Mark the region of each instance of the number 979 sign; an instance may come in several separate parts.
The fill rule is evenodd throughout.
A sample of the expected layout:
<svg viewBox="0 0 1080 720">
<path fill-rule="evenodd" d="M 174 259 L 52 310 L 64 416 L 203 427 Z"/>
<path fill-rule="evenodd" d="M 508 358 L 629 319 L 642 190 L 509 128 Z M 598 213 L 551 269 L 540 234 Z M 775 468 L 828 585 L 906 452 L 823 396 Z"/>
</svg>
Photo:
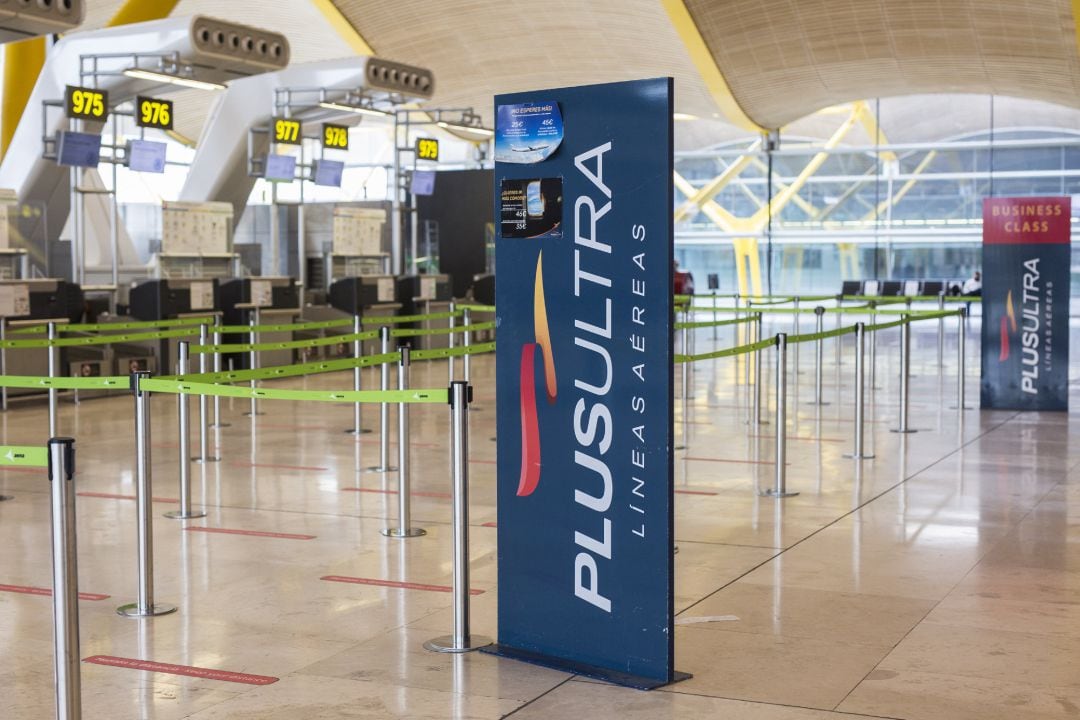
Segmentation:
<svg viewBox="0 0 1080 720">
<path fill-rule="evenodd" d="M 438 161 L 439 157 L 439 143 L 437 139 L 427 138 L 417 138 L 415 150 L 417 159 L 423 160 Z"/>
</svg>

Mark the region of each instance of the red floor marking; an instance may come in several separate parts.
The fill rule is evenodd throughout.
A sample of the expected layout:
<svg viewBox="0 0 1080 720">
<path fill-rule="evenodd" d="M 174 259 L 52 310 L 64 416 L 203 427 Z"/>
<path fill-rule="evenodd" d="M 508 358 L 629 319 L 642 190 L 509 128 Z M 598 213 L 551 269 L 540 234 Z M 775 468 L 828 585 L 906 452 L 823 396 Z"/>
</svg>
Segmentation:
<svg viewBox="0 0 1080 720">
<path fill-rule="evenodd" d="M 231 464 L 235 467 L 254 468 L 285 469 L 286 470 L 319 471 L 324 472 L 330 468 L 314 466 L 300 466 L 279 464 L 263 463 L 243 463 L 235 462 Z"/>
<path fill-rule="evenodd" d="M 129 495 L 110 493 L 89 492 L 77 492 L 77 496 L 112 499 L 135 500 L 137 496 Z M 156 497 L 152 497 L 152 502 L 163 503 L 179 503 L 179 499 L 175 498 Z"/>
<path fill-rule="evenodd" d="M 800 436 L 788 436 L 787 439 L 790 440 L 815 441 L 828 442 L 844 442 L 844 440 L 839 438 L 820 438 Z M 753 435 L 749 436 L 762 439 L 775 439 L 775 436 L 771 435 L 760 435 Z"/>
<path fill-rule="evenodd" d="M 774 465 L 775 461 L 759 461 L 749 460 L 727 459 L 703 457 L 688 457 L 683 458 L 686 460 L 693 461 L 702 461 L 724 463 L 751 464 L 770 465 Z M 791 463 L 786 463 L 786 465 L 791 465 Z"/>
<path fill-rule="evenodd" d="M 396 490 L 388 490 L 368 488 L 345 487 L 340 489 L 343 491 L 362 492 L 382 494 L 391 494 L 395 495 L 399 492 Z M 450 499 L 452 496 L 448 493 L 419 491 L 412 491 L 409 496 L 430 497 L 444 499 Z"/>
<path fill-rule="evenodd" d="M 469 460 L 470 463 L 495 465 L 496 461 L 492 460 L 474 459 Z"/>
<path fill-rule="evenodd" d="M 497 523 L 495 522 L 486 522 L 481 525 L 483 527 L 488 527 L 493 528 L 497 527 Z"/>
<path fill-rule="evenodd" d="M 211 527 L 201 526 L 188 526 L 184 528 L 186 531 L 212 533 L 229 534 L 258 537 L 303 540 L 311 540 L 317 537 L 313 535 L 284 533 Z"/>
<path fill-rule="evenodd" d="M 269 685 L 277 682 L 279 678 L 275 677 L 234 672 L 191 666 L 180 665 L 103 655 L 98 655 L 85 658 L 83 662 L 114 667 L 126 668 L 168 674 L 253 685 Z"/>
<path fill-rule="evenodd" d="M 699 495 L 714 496 L 719 494 L 717 492 L 705 491 L 683 490 L 679 489 L 675 489 L 674 492 L 680 494 Z"/>
<path fill-rule="evenodd" d="M 52 597 L 52 589 L 46 588 L 29 586 L 11 585 L 0 584 L 0 592 L 6 592 L 35 595 Z M 104 600 L 110 598 L 110 595 L 80 592 L 78 595 L 80 600 L 97 601 Z"/>
<path fill-rule="evenodd" d="M 319 578 L 326 581 L 396 588 L 441 592 L 451 592 L 452 588 L 448 586 L 415 583 L 384 580 L 380 579 L 352 577 L 346 576 L 329 575 Z M 481 589 L 470 589 L 470 595 L 478 595 L 485 592 Z"/>
</svg>

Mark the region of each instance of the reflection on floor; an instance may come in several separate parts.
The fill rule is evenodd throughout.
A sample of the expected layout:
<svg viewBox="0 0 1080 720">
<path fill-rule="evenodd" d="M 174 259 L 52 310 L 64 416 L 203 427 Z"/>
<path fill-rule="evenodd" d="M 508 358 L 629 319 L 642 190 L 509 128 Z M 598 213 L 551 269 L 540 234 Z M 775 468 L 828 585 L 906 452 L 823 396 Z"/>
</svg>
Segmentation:
<svg viewBox="0 0 1080 720">
<path fill-rule="evenodd" d="M 745 424 L 750 398 L 742 361 L 722 360 L 697 366 L 685 426 L 689 448 L 676 456 L 677 535 L 677 665 L 694 678 L 651 694 L 614 687 L 486 655 L 446 656 L 425 652 L 421 642 L 450 630 L 449 595 L 429 587 L 450 584 L 447 409 L 437 406 L 413 411 L 414 520 L 428 535 L 402 542 L 379 534 L 395 510 L 396 476 L 355 472 L 378 461 L 378 435 L 346 436 L 352 408 L 265 402 L 266 415 L 251 421 L 244 401 L 222 403 L 228 426 L 216 438 L 222 462 L 193 466 L 195 503 L 208 511 L 206 519 L 184 522 L 155 517 L 156 597 L 181 606 L 177 614 L 146 621 L 123 620 L 113 608 L 135 598 L 135 568 L 132 401 L 122 396 L 62 405 L 61 428 L 78 441 L 80 589 L 90 594 L 81 604 L 82 656 L 110 656 L 242 673 L 243 677 L 193 677 L 104 664 L 82 664 L 85 718 L 223 719 L 370 718 L 707 718 L 792 719 L 864 716 L 921 719 L 1055 718 L 1080 716 L 1080 449 L 1080 429 L 1066 414 L 956 411 L 953 332 L 939 369 L 933 322 L 915 332 L 910 435 L 889 433 L 898 415 L 896 336 L 882 332 L 866 437 L 877 458 L 859 463 L 846 459 L 852 436 L 852 343 L 846 337 L 840 365 L 831 346 L 825 351 L 825 406 L 813 406 L 813 351 L 805 345 L 789 404 L 788 486 L 802 494 L 782 501 L 760 498 L 754 490 L 773 483 L 774 426 Z M 0 718 L 36 719 L 52 716 L 51 606 L 48 598 L 12 589 L 50 586 L 48 485 L 41 471 L 0 469 L 0 492 L 16 496 L 0 509 L 0 688 Z M 471 414 L 472 546 L 474 631 L 495 635 L 494 360 L 474 361 L 477 411 Z M 177 466 L 175 399 L 153 398 L 155 511 L 175 509 Z M 47 420 L 42 404 L 23 404 L 0 417 L 4 444 L 39 444 Z M 445 385 L 445 363 L 415 365 L 413 387 Z M 283 387 L 348 388 L 347 375 L 281 381 Z M 968 363 L 968 404 L 977 405 L 978 361 Z M 409 583 L 409 587 L 323 580 L 327 576 Z M 713 347 L 712 332 L 698 334 L 697 350 Z M 365 425 L 375 426 L 376 412 L 365 410 Z M 249 675 L 280 679 L 263 686 Z M 716 346 L 732 344 L 726 331 Z"/>
</svg>

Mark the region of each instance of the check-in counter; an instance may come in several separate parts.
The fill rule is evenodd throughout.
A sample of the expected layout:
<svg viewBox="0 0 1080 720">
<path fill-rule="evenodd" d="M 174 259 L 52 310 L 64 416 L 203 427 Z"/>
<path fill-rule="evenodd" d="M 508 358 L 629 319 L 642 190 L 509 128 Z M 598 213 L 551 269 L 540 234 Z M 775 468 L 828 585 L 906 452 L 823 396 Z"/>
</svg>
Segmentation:
<svg viewBox="0 0 1080 720">
<path fill-rule="evenodd" d="M 387 317 L 399 315 L 402 307 L 396 298 L 396 285 L 394 276 L 374 275 L 367 275 L 340 279 L 332 284 L 329 294 L 330 306 L 339 313 L 338 317 L 352 317 L 360 314 L 362 321 L 366 317 L 370 318 Z M 365 355 L 380 352 L 379 340 L 365 341 L 362 349 Z M 379 323 L 363 323 L 364 330 L 377 329 Z"/>
<path fill-rule="evenodd" d="M 299 303 L 299 292 L 295 279 L 288 277 L 252 277 L 229 280 L 221 284 L 220 296 L 225 325 L 248 325 L 253 321 L 260 325 L 289 324 L 297 322 L 301 314 Z M 293 350 L 272 350 L 259 353 L 259 367 L 293 364 Z M 248 353 L 235 353 L 224 356 L 223 363 L 224 368 L 250 369 L 250 357 Z M 288 342 L 294 338 L 291 331 L 259 333 L 256 339 L 258 343 Z M 228 344 L 249 343 L 249 335 L 245 333 L 223 335 L 222 342 Z"/>
<path fill-rule="evenodd" d="M 83 293 L 79 285 L 56 279 L 34 279 L 30 280 L 0 280 L 0 339 L 18 339 L 9 333 L 14 330 L 30 326 L 36 326 L 52 321 L 62 324 L 81 320 L 84 307 Z M 47 348 L 22 348 L 8 350 L 0 349 L 0 372 L 11 375 L 41 376 L 47 374 L 49 353 Z M 0 406 L 6 407 L 8 398 L 40 394 L 40 390 L 17 388 L 0 389 Z M 66 373 L 69 353 L 65 347 L 60 349 L 57 373 L 61 375 Z"/>
</svg>

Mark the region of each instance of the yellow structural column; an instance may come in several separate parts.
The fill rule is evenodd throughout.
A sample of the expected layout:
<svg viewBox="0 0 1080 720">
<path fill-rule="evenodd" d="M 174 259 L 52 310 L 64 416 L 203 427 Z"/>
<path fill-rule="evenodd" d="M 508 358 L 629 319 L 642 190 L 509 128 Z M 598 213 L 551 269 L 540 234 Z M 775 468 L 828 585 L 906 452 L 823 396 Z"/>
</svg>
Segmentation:
<svg viewBox="0 0 1080 720">
<path fill-rule="evenodd" d="M 0 102 L 0 159 L 6 153 L 33 89 L 44 62 L 46 50 L 46 41 L 44 36 L 10 43 L 4 46 L 2 98 Z"/>
<path fill-rule="evenodd" d="M 108 23 L 108 27 L 151 21 L 167 17 L 178 4 L 180 0 L 129 0 L 115 13 Z"/>
</svg>

